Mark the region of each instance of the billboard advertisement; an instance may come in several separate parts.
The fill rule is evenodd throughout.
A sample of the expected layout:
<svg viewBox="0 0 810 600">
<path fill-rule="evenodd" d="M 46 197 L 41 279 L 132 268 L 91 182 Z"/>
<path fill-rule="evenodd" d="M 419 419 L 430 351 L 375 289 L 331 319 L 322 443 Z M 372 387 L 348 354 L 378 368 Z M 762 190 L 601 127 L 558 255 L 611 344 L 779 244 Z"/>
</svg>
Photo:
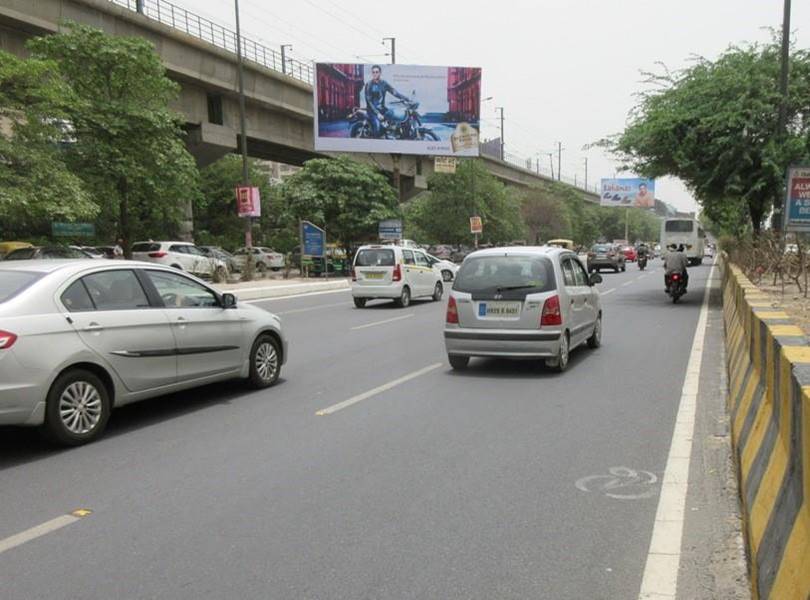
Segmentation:
<svg viewBox="0 0 810 600">
<path fill-rule="evenodd" d="M 332 151 L 460 156 L 477 156 L 480 126 L 481 68 L 440 66 L 317 63 L 316 68 L 316 83 L 314 89 L 314 138 L 316 151 Z"/>
<path fill-rule="evenodd" d="M 616 179 L 601 179 L 601 199 L 600 203 L 602 206 L 619 207 L 655 208 L 655 180 L 640 178 L 620 178 Z"/>
<path fill-rule="evenodd" d="M 236 188 L 237 208 L 238 216 L 243 217 L 261 217 L 261 205 L 259 187 L 253 187 L 241 186 Z"/>
<path fill-rule="evenodd" d="M 321 257 L 325 255 L 326 238 L 325 231 L 308 221 L 302 221 L 300 224 L 300 234 L 302 253 L 303 256 L 317 256 Z"/>
<path fill-rule="evenodd" d="M 785 216 L 786 222 L 785 231 L 810 231 L 810 167 L 792 167 L 788 169 L 787 186 L 787 192 Z"/>
</svg>

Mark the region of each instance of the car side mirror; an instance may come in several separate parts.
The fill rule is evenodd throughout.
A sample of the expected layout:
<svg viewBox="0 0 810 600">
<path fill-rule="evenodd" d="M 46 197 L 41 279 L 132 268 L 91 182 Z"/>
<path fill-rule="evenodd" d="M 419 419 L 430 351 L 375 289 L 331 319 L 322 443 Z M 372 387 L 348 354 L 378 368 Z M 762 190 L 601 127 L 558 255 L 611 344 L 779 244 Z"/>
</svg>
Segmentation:
<svg viewBox="0 0 810 600">
<path fill-rule="evenodd" d="M 229 309 L 236 308 L 237 304 L 237 299 L 235 295 L 231 293 L 224 293 L 222 296 L 222 307 L 225 309 Z"/>
<path fill-rule="evenodd" d="M 603 279 L 599 273 L 592 273 L 589 278 L 589 285 L 592 286 L 602 283 Z"/>
</svg>

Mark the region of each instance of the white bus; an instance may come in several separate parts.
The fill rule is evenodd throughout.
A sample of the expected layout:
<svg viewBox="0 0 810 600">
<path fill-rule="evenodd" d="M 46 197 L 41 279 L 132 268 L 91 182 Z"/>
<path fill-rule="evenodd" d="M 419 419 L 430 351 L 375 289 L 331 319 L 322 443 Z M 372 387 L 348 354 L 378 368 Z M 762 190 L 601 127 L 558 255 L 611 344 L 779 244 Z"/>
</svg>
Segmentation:
<svg viewBox="0 0 810 600">
<path fill-rule="evenodd" d="M 689 218 L 667 218 L 662 221 L 660 241 L 662 253 L 666 252 L 668 247 L 672 244 L 678 245 L 683 244 L 686 249 L 686 253 L 690 265 L 698 265 L 702 263 L 705 243 L 705 233 L 697 220 Z"/>
</svg>

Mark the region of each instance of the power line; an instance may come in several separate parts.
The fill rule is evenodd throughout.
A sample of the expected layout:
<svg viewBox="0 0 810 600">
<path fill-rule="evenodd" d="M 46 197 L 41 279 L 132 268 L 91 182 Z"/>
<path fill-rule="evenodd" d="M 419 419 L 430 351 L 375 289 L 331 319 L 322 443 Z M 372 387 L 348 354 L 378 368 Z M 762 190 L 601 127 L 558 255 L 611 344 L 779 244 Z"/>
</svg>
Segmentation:
<svg viewBox="0 0 810 600">
<path fill-rule="evenodd" d="M 370 35 L 364 30 L 357 27 L 350 22 L 346 21 L 340 17 L 329 11 L 319 6 L 310 0 L 305 0 L 309 5 L 322 12 L 353 29 L 362 35 L 363 35 L 376 42 L 380 41 L 376 38 L 375 38 Z"/>
</svg>

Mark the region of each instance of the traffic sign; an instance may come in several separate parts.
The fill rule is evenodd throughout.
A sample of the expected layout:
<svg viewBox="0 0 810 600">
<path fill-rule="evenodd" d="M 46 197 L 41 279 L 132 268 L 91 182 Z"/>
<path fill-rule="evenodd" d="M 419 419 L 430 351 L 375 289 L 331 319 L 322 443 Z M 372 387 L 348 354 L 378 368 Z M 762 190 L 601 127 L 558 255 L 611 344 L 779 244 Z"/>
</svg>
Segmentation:
<svg viewBox="0 0 810 600">
<path fill-rule="evenodd" d="M 402 221 L 398 219 L 387 219 L 379 222 L 378 227 L 378 237 L 382 240 L 398 240 L 402 239 L 403 231 Z"/>
<path fill-rule="evenodd" d="M 470 219 L 470 229 L 471 233 L 476 234 L 481 234 L 483 230 L 482 220 L 480 216 L 471 216 Z"/>
<path fill-rule="evenodd" d="M 325 242 L 326 234 L 324 230 L 307 221 L 301 221 L 300 228 L 300 233 L 302 252 L 300 253 L 304 256 L 314 256 L 323 257 L 325 254 L 326 243 Z"/>
<path fill-rule="evenodd" d="M 434 159 L 434 172 L 439 173 L 450 173 L 452 174 L 456 172 L 457 162 L 456 158 L 453 157 L 437 156 Z"/>
</svg>

